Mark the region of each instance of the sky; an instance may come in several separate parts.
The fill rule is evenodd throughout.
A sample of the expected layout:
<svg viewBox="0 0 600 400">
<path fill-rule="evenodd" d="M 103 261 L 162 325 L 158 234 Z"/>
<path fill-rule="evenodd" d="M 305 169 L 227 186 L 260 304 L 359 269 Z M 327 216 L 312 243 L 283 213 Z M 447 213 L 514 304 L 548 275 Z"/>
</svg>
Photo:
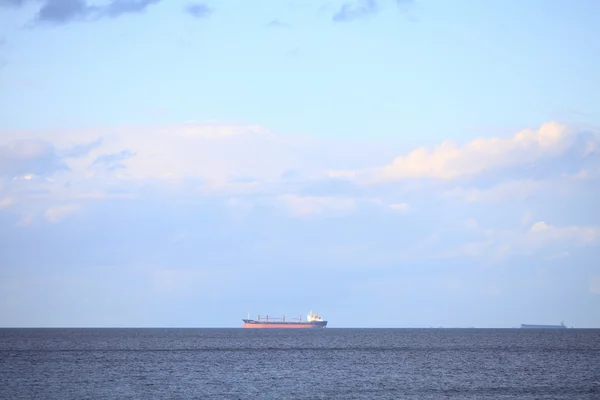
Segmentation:
<svg viewBox="0 0 600 400">
<path fill-rule="evenodd" d="M 600 4 L 594 0 L 490 0 L 274 0 L 250 1 L 108 0 L 0 0 L 0 327 L 239 327 L 247 314 L 292 317 L 318 311 L 334 327 L 517 327 L 524 323 L 600 328 Z"/>
</svg>

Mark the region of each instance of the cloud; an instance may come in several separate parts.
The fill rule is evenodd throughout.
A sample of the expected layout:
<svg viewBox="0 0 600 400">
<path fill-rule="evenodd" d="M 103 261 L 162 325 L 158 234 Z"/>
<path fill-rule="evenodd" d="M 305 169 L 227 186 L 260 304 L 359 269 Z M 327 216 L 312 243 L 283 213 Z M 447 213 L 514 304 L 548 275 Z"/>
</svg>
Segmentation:
<svg viewBox="0 0 600 400">
<path fill-rule="evenodd" d="M 157 3 L 162 0 L 114 0 L 109 4 L 101 10 L 101 13 L 109 17 L 117 17 L 124 14 L 131 13 L 137 13 L 142 12 L 150 5 Z"/>
<path fill-rule="evenodd" d="M 333 21 L 340 22 L 345 22 L 354 20 L 366 17 L 375 14 L 378 10 L 377 4 L 375 0 L 359 0 L 353 3 L 348 2 L 343 4 L 337 13 L 333 17 Z"/>
<path fill-rule="evenodd" d="M 114 18 L 126 14 L 143 12 L 148 6 L 159 2 L 161 0 L 112 0 L 107 5 L 101 6 L 91 5 L 85 0 L 3 0 L 0 5 L 17 6 L 22 6 L 28 3 L 36 3 L 41 2 L 41 6 L 36 17 L 36 21 L 57 24 L 62 24 L 76 20 L 96 19 L 104 17 Z"/>
<path fill-rule="evenodd" d="M 301 174 L 309 173 L 318 176 L 322 159 L 314 165 L 305 163 L 303 153 L 312 145 L 306 139 L 294 137 L 280 137 L 257 125 L 206 123 L 195 123 L 191 122 L 168 127 L 146 128 L 132 128 L 127 133 L 119 134 L 115 131 L 107 131 L 103 133 L 104 140 L 87 155 L 79 160 L 67 161 L 75 176 L 85 175 L 97 169 L 119 171 L 119 177 L 131 180 L 143 180 L 148 179 L 181 183 L 195 181 L 206 194 L 211 187 L 216 193 L 228 189 L 237 190 L 243 186 L 245 190 L 266 185 L 279 180 L 284 172 L 291 169 L 299 170 Z M 252 177 L 255 182 L 251 185 L 246 182 L 236 181 L 241 177 Z M 77 138 L 83 139 L 82 133 Z"/>
<path fill-rule="evenodd" d="M 60 152 L 60 156 L 64 158 L 82 157 L 90 153 L 94 149 L 99 147 L 102 143 L 102 139 L 100 138 L 88 143 L 76 145 L 64 151 Z"/>
<path fill-rule="evenodd" d="M 192 16 L 196 18 L 204 18 L 210 15 L 213 11 L 210 7 L 205 4 L 201 3 L 191 3 L 193 4 L 188 4 L 185 9 L 186 12 Z"/>
<path fill-rule="evenodd" d="M 38 13 L 37 18 L 40 21 L 56 23 L 64 23 L 73 20 L 85 17 L 95 11 L 97 8 L 88 6 L 84 0 L 46 0 L 42 5 Z"/>
<path fill-rule="evenodd" d="M 101 131 L 57 133 L 53 140 L 64 148 L 56 149 L 52 143 L 27 139 L 15 141 L 0 147 L 0 175 L 9 178 L 29 179 L 30 184 L 36 177 L 51 178 L 56 182 L 42 182 L 28 188 L 39 187 L 64 201 L 80 199 L 131 195 L 135 185 L 152 185 L 168 191 L 184 190 L 194 196 L 265 196 L 279 199 L 294 215 L 322 213 L 336 209 L 331 205 L 334 200 L 346 199 L 359 208 L 368 203 L 363 199 L 379 199 L 380 207 L 389 211 L 426 210 L 436 198 L 447 202 L 453 198 L 482 207 L 489 203 L 504 204 L 512 199 L 524 202 L 538 201 L 540 193 L 556 193 L 559 187 L 564 200 L 568 192 L 589 186 L 587 182 L 592 176 L 582 180 L 564 176 L 561 168 L 579 171 L 585 166 L 591 171 L 596 155 L 578 156 L 587 146 L 577 145 L 580 132 L 556 135 L 554 141 L 544 142 L 547 132 L 529 134 L 531 144 L 527 142 L 527 134 L 520 133 L 526 151 L 538 151 L 536 146 L 556 152 L 547 162 L 555 164 L 552 174 L 536 179 L 510 180 L 516 171 L 495 168 L 479 169 L 475 177 L 468 175 L 450 179 L 432 178 L 428 175 L 390 182 L 394 185 L 366 185 L 383 167 L 372 168 L 384 154 L 394 155 L 393 146 L 383 143 L 379 147 L 340 141 L 323 141 L 308 137 L 277 135 L 258 125 L 211 122 L 188 122 L 177 125 L 148 128 L 109 129 Z M 458 149 L 459 155 L 471 160 L 482 156 L 470 154 L 479 140 L 487 148 L 490 142 L 500 142 L 499 150 L 510 160 L 515 158 L 507 149 L 512 149 L 517 136 L 507 139 L 478 139 Z M 15 191 L 22 187 L 16 183 L 7 183 L 6 194 L 21 203 L 21 196 Z M 595 137 L 583 135 L 587 143 Z M 460 207 L 459 202 L 452 202 L 452 207 Z M 557 132 L 571 132 L 566 127 Z M 347 169 L 336 169 L 341 166 L 351 167 Z M 522 216 L 523 209 L 515 211 Z"/>
<path fill-rule="evenodd" d="M 470 203 L 503 203 L 509 200 L 530 201 L 541 192 L 555 191 L 560 183 L 563 194 L 596 178 L 594 174 L 580 172 L 600 170 L 600 157 L 588 148 L 597 140 L 595 136 L 573 131 L 561 125 L 547 124 L 537 131 L 523 131 L 509 138 L 476 139 L 463 146 L 453 146 L 449 150 L 441 146 L 432 151 L 426 150 L 423 158 L 416 157 L 417 149 L 397 158 L 392 164 L 373 168 L 385 153 L 393 157 L 393 145 L 356 144 L 342 141 L 323 141 L 308 137 L 274 134 L 260 125 L 210 122 L 189 122 L 177 125 L 149 128 L 133 127 L 124 132 L 118 129 L 88 132 L 58 133 L 54 141 L 64 149 L 56 149 L 52 143 L 29 139 L 17 140 L 0 147 L 0 175 L 8 178 L 30 176 L 48 177 L 60 170 L 67 172 L 71 181 L 89 177 L 101 170 L 105 172 L 102 179 L 112 176 L 116 185 L 121 178 L 140 181 L 149 179 L 168 182 L 194 182 L 200 192 L 206 195 L 211 193 L 230 194 L 273 192 L 306 196 L 363 196 L 382 199 L 384 204 L 396 204 L 399 197 L 406 203 L 421 209 L 422 198 L 406 196 L 409 194 L 430 193 L 439 198 L 453 198 Z M 531 174 L 527 164 L 533 162 L 543 165 L 543 173 Z M 379 187 L 363 183 L 391 183 Z M 240 178 L 252 177 L 252 182 L 241 182 Z"/>
<path fill-rule="evenodd" d="M 95 159 L 91 165 L 93 167 L 98 167 L 105 170 L 114 170 L 119 169 L 126 168 L 124 164 L 120 162 L 136 155 L 133 151 L 126 149 L 116 153 L 106 154 L 99 156 Z"/>
<path fill-rule="evenodd" d="M 58 149 L 50 142 L 44 140 L 34 139 L 22 139 L 9 142 L 5 145 L 0 145 L 0 177 L 4 177 L 12 179 L 21 179 L 30 180 L 37 176 L 42 177 L 48 177 L 60 171 L 70 171 L 67 160 L 77 158 L 85 157 L 93 150 L 99 147 L 102 143 L 102 139 L 97 139 L 88 143 L 73 145 L 65 149 Z"/>
<path fill-rule="evenodd" d="M 53 145 L 49 142 L 40 140 L 27 139 L 12 142 L 5 146 L 0 145 L 0 177 L 14 178 L 21 176 L 27 176 L 31 177 L 32 175 L 47 176 L 54 174 L 55 172 L 68 169 L 57 153 Z"/>
<path fill-rule="evenodd" d="M 544 124 L 537 130 L 524 130 L 508 138 L 478 138 L 462 146 L 451 140 L 445 141 L 435 148 L 418 148 L 403 156 L 396 157 L 391 164 L 363 171 L 342 170 L 329 172 L 330 176 L 344 177 L 374 183 L 378 183 L 422 178 L 444 180 L 449 180 L 480 175 L 484 172 L 493 172 L 499 169 L 513 167 L 524 168 L 533 166 L 538 162 L 562 156 L 581 159 L 593 153 L 597 147 L 598 140 L 596 136 L 585 132 L 575 133 L 565 125 L 553 122 Z"/>
<path fill-rule="evenodd" d="M 57 203 L 79 203 L 83 209 L 92 203 L 116 199 L 130 199 L 143 196 L 140 191 L 149 190 L 195 199 L 204 197 L 241 196 L 269 196 L 272 200 L 264 202 L 270 206 L 280 201 L 275 198 L 283 193 L 281 185 L 286 171 L 294 170 L 299 183 L 309 176 L 319 177 L 322 163 L 330 161 L 322 157 L 314 163 L 305 164 L 306 154 L 315 151 L 315 143 L 304 138 L 276 136 L 260 126 L 252 125 L 190 122 L 175 126 L 148 128 L 109 129 L 101 131 L 72 131 L 38 132 L 42 136 L 51 138 L 63 148 L 58 150 L 51 142 L 28 139 L 14 140 L 4 145 L 0 141 L 0 187 L 3 197 L 10 197 L 17 206 L 6 207 L 14 215 L 26 216 L 33 221 L 44 215 L 46 209 Z M 32 132 L 16 132 L 2 137 L 28 137 Z M 290 181 L 287 185 L 292 194 L 298 191 L 297 184 Z"/>
<path fill-rule="evenodd" d="M 380 217 L 384 221 L 398 218 L 420 233 L 414 233 L 414 242 L 424 243 L 421 251 L 432 253 L 431 249 L 437 246 L 436 253 L 453 254 L 458 257 L 484 257 L 486 253 L 508 255 L 545 248 L 546 236 L 568 235 L 559 230 L 567 226 L 580 226 L 582 221 L 557 220 L 550 202 L 541 203 L 544 194 L 556 194 L 557 182 L 570 181 L 561 191 L 561 202 L 569 201 L 572 192 L 585 199 L 591 187 L 589 180 L 566 178 L 559 173 L 539 179 L 510 180 L 501 170 L 483 169 L 474 180 L 417 177 L 393 182 L 389 185 L 363 185 L 364 180 L 333 177 L 325 171 L 350 171 L 358 176 L 378 165 L 383 153 L 393 157 L 394 147 L 388 143 L 368 144 L 275 134 L 264 127 L 253 124 L 190 122 L 170 126 L 114 128 L 100 131 L 40 133 L 60 144 L 64 150 L 56 149 L 53 143 L 27 140 L 22 143 L 32 143 L 19 151 L 11 150 L 19 140 L 0 147 L 0 173 L 7 179 L 2 195 L 14 202 L 2 212 L 28 216 L 35 220 L 57 204 L 79 204 L 83 210 L 93 204 L 112 200 L 127 201 L 146 197 L 148 193 L 193 201 L 216 201 L 239 218 L 255 212 L 280 212 L 283 208 L 288 216 L 313 220 L 331 215 L 341 218 L 370 215 L 365 221 Z M 544 148 L 554 149 L 550 161 L 561 165 L 565 157 L 581 170 L 583 160 L 594 159 L 594 154 L 569 159 L 572 149 L 578 154 L 583 147 L 575 145 L 579 132 L 573 132 L 566 139 L 559 135 Z M 547 234 L 522 233 L 522 228 L 540 220 L 559 222 L 558 228 Z M 462 227 L 468 217 L 487 227 L 456 236 L 448 226 Z M 535 218 L 521 224 L 520 218 L 525 210 L 536 210 Z M 517 231 L 511 231 L 505 221 L 512 212 Z M 436 234 L 440 241 L 433 243 L 422 238 Z M 580 246 L 580 242 L 572 238 L 567 246 Z M 531 141 L 542 141 L 536 132 Z M 517 199 L 519 208 L 511 206 L 511 201 Z M 16 162 L 17 154 L 27 162 Z M 540 209 L 540 204 L 548 204 L 546 211 Z M 589 220 L 592 228 L 600 222 Z M 481 139 L 486 144 L 493 139 Z"/>
</svg>

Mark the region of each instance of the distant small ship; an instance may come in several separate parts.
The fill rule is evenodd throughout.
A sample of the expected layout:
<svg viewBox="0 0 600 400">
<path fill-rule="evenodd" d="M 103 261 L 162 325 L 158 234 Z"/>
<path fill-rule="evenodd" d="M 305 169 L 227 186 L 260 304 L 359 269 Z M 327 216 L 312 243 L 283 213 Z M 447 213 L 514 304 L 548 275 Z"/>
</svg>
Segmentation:
<svg viewBox="0 0 600 400">
<path fill-rule="evenodd" d="M 539 325 L 521 324 L 521 328 L 526 329 L 565 329 L 567 328 L 564 323 L 562 321 L 560 325 Z"/>
<path fill-rule="evenodd" d="M 260 314 L 255 321 L 249 318 L 247 319 L 243 319 L 243 328 L 325 328 L 328 322 L 322 319 L 318 314 L 310 312 L 307 316 L 307 320 L 303 322 L 302 317 L 294 319 L 291 321 L 286 321 L 285 316 L 281 317 L 269 317 L 267 314 L 266 318 L 261 319 Z"/>
</svg>

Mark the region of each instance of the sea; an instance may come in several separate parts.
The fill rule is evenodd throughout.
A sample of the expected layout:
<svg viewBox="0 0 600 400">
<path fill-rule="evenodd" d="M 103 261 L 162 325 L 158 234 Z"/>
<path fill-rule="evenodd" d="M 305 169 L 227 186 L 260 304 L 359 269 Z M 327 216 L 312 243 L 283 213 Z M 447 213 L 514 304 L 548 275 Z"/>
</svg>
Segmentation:
<svg viewBox="0 0 600 400">
<path fill-rule="evenodd" d="M 17 399 L 600 399 L 600 330 L 569 329 L 559 330 L 483 329 L 339 329 L 333 328 L 308 330 L 190 329 L 0 329 L 0 399 Z"/>
</svg>

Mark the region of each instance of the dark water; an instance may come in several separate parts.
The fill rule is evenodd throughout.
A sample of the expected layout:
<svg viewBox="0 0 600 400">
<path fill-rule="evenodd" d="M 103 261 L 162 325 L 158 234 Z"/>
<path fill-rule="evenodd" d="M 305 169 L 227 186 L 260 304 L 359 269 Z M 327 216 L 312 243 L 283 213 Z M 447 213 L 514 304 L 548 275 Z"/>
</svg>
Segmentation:
<svg viewBox="0 0 600 400">
<path fill-rule="evenodd" d="M 543 331 L 458 329 L 364 329 L 286 330 L 199 329 L 0 329 L 0 398 L 5 399 L 292 399 L 515 399 L 600 399 L 600 330 Z"/>
</svg>

